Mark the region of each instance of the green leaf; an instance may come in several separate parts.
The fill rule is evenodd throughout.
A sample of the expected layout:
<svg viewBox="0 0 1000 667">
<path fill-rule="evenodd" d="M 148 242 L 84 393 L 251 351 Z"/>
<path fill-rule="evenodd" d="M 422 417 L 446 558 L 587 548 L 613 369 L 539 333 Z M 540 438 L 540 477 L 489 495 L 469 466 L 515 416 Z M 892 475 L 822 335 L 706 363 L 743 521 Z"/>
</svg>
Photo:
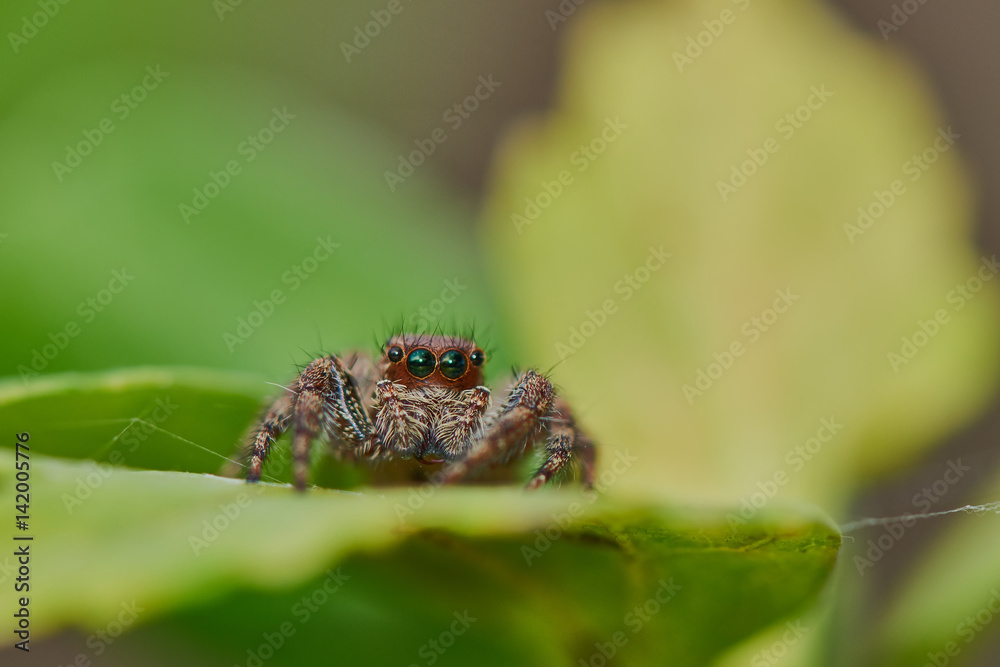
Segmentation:
<svg viewBox="0 0 1000 667">
<path fill-rule="evenodd" d="M 907 64 L 854 34 L 818 2 L 737 3 L 672 1 L 589 6 L 573 18 L 554 109 L 518 128 L 501 153 L 485 214 L 494 281 L 502 286 L 503 311 L 524 362 L 546 367 L 563 359 L 553 372 L 601 443 L 634 447 L 645 463 L 629 472 L 630 484 L 670 496 L 732 502 L 769 489 L 838 511 L 866 477 L 893 469 L 979 411 L 996 382 L 1000 311 L 995 273 L 970 247 L 972 199 L 958 158 L 962 142 L 948 143 L 948 128 Z M 872 207 L 878 219 L 855 234 L 860 208 Z M 919 170 L 912 159 L 927 150 L 935 162 Z M 706 26 L 711 19 L 725 30 L 715 39 Z M 967 281 L 978 291 L 956 292 Z M 888 192 L 897 180 L 904 194 Z M 731 25 L 716 18 L 725 10 Z"/>
<path fill-rule="evenodd" d="M 422 646 L 453 627 L 456 613 L 476 618 L 441 664 L 570 664 L 618 641 L 619 664 L 642 664 L 668 659 L 673 665 L 700 665 L 721 649 L 811 602 L 829 573 L 841 542 L 837 529 L 807 506 L 774 508 L 733 529 L 722 511 L 697 511 L 614 499 L 569 488 L 529 494 L 510 488 L 397 489 L 357 494 L 319 489 L 300 495 L 286 486 L 254 485 L 208 475 L 127 469 L 102 464 L 54 459 L 35 453 L 45 444 L 31 435 L 31 541 L 33 639 L 75 626 L 87 633 L 122 618 L 124 608 L 141 610 L 127 622 L 133 632 L 109 650 L 126 652 L 150 644 L 151 638 L 171 635 L 171 651 L 182 651 L 178 637 L 211 643 L 209 663 L 234 664 L 288 622 L 296 637 L 267 664 L 290 665 L 328 650 L 348 664 L 410 664 Z M 7 496 L 13 483 L 13 452 L 0 449 L 0 486 Z M 0 615 L 14 613 L 12 595 L 1 598 Z M 304 621 L 301 600 L 313 600 L 316 607 Z M 0 522 L 12 526 L 10 503 L 5 503 Z M 331 573 L 347 579 L 321 588 Z"/>
<path fill-rule="evenodd" d="M 30 431 L 35 452 L 62 457 L 90 459 L 139 468 L 196 472 L 218 472 L 226 457 L 232 457 L 237 451 L 239 439 L 261 407 L 264 397 L 279 390 L 248 374 L 200 369 L 166 368 L 133 368 L 100 373 L 73 373 L 55 374 L 25 382 L 12 378 L 0 384 L 0 423 L 6 433 Z"/>
<path fill-rule="evenodd" d="M 911 65 L 872 40 L 860 36 L 821 2 L 663 1 L 587 5 L 568 22 L 559 85 L 551 110 L 518 126 L 499 155 L 485 216 L 487 245 L 511 338 L 524 362 L 549 367 L 597 440 L 608 447 L 630 447 L 644 462 L 627 473 L 628 486 L 668 497 L 753 505 L 775 498 L 807 498 L 841 519 L 862 486 L 912 460 L 982 410 L 997 383 L 1000 322 L 995 258 L 977 256 L 971 244 L 973 203 L 961 158 L 963 137 L 956 138 Z M 853 646 L 858 636 L 834 635 L 824 620 L 824 629 L 789 648 L 788 665 L 820 665 L 832 646 Z M 907 622 L 933 599 L 929 594 L 895 620 L 893 641 L 920 645 L 930 635 Z M 745 665 L 782 638 L 783 628 L 729 657 L 726 665 Z"/>
</svg>

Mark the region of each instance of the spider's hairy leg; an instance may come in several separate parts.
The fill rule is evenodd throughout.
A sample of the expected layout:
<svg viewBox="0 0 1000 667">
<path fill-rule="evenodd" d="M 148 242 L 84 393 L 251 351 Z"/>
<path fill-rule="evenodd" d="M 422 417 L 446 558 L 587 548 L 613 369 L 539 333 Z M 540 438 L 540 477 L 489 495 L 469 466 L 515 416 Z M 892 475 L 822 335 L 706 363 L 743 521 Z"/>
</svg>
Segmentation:
<svg viewBox="0 0 1000 667">
<path fill-rule="evenodd" d="M 295 429 L 292 442 L 293 480 L 295 487 L 300 490 L 304 490 L 308 481 L 309 452 L 311 443 L 320 434 L 323 412 L 324 394 L 311 388 L 303 388 L 295 405 Z"/>
<path fill-rule="evenodd" d="M 357 395 L 363 398 L 372 396 L 378 377 L 378 370 L 373 360 L 366 354 L 362 352 L 354 352 L 350 354 L 339 357 L 342 366 L 353 379 L 357 390 Z"/>
<path fill-rule="evenodd" d="M 289 426 L 295 426 L 292 444 L 294 485 L 300 490 L 304 489 L 308 480 L 309 449 L 313 441 L 320 435 L 327 435 L 330 439 L 360 450 L 369 447 L 374 437 L 372 424 L 359 397 L 357 382 L 336 356 L 318 358 L 307 366 L 288 389 L 290 393 L 277 400 L 256 429 L 247 454 L 249 460 L 246 477 L 249 482 L 259 481 L 273 442 Z"/>
<path fill-rule="evenodd" d="M 553 407 L 553 415 L 550 419 L 548 429 L 549 435 L 545 450 L 545 459 L 535 474 L 527 484 L 527 489 L 534 489 L 543 485 L 562 470 L 575 458 L 580 461 L 581 473 L 581 483 L 586 488 L 592 487 L 594 474 L 595 450 L 589 438 L 577 427 L 568 403 L 561 397 L 556 396 Z"/>
<path fill-rule="evenodd" d="M 274 402 L 255 430 L 253 437 L 246 448 L 245 459 L 247 463 L 246 477 L 248 481 L 255 482 L 260 480 L 263 466 L 266 461 L 274 442 L 286 428 L 293 410 L 295 395 L 291 393 L 282 396 Z M 295 391 L 294 385 L 289 391 Z"/>
<path fill-rule="evenodd" d="M 554 393 L 551 383 L 544 377 L 529 369 L 524 373 L 514 386 L 503 409 L 479 440 L 475 441 L 466 455 L 450 464 L 442 473 L 442 483 L 456 482 L 475 469 L 496 461 L 506 455 L 518 454 L 517 449 L 522 446 L 533 432 L 539 429 L 543 419 L 552 409 Z"/>
<path fill-rule="evenodd" d="M 373 411 L 371 403 L 378 378 L 378 370 L 374 362 L 369 355 L 363 352 L 353 352 L 349 354 L 338 357 L 341 365 L 353 382 L 355 399 L 360 400 L 363 408 L 362 412 L 368 415 L 372 415 Z M 343 429 L 335 429 L 330 434 L 336 455 L 344 460 L 357 461 L 360 455 L 369 454 L 371 448 L 380 440 L 372 434 L 365 441 L 351 440 L 347 441 L 339 434 Z M 337 444 L 349 444 L 349 447 L 337 446 Z M 357 429 L 351 428 L 351 432 L 357 433 Z"/>
<path fill-rule="evenodd" d="M 295 431 L 292 444 L 293 466 L 293 478 L 296 489 L 304 490 L 308 481 L 309 452 L 311 444 L 321 433 L 357 449 L 368 448 L 373 437 L 373 426 L 359 396 L 355 380 L 335 355 L 314 360 L 298 378 L 299 393 L 295 403 Z"/>
</svg>

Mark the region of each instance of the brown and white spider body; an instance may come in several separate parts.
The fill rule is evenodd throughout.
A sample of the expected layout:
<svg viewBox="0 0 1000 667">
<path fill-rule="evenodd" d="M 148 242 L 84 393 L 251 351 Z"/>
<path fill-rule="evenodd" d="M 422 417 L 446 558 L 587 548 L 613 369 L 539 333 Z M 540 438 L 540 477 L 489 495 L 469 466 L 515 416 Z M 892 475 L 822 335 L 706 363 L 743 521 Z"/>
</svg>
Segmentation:
<svg viewBox="0 0 1000 667">
<path fill-rule="evenodd" d="M 574 461 L 579 463 L 583 485 L 592 485 L 595 453 L 591 440 L 578 428 L 566 402 L 557 395 L 548 379 L 531 369 L 516 376 L 502 403 L 494 405 L 483 377 L 484 352 L 469 338 L 433 335 L 403 334 L 390 337 L 376 363 L 364 354 L 320 357 L 309 364 L 270 408 L 256 428 L 246 450 L 248 481 L 259 481 L 273 443 L 284 430 L 292 428 L 293 477 L 296 488 L 306 488 L 310 448 L 315 440 L 324 439 L 349 459 L 410 459 L 429 465 L 444 463 L 438 481 L 451 484 L 491 467 L 512 461 L 545 436 L 544 460 L 527 485 L 530 489 L 543 485 Z"/>
</svg>

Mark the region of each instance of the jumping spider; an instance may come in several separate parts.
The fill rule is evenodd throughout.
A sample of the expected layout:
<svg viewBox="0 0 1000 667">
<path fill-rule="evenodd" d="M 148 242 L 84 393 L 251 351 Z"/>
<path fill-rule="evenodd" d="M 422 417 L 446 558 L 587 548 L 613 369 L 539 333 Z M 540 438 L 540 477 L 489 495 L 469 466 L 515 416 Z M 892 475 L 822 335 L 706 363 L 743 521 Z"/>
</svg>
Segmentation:
<svg viewBox="0 0 1000 667">
<path fill-rule="evenodd" d="M 311 362 L 269 409 L 254 431 L 246 450 L 246 480 L 259 481 L 273 443 L 286 428 L 293 427 L 292 448 L 294 486 L 301 490 L 307 486 L 310 447 L 314 440 L 322 437 L 349 459 L 412 459 L 426 465 L 444 463 L 439 479 L 443 483 L 455 483 L 486 468 L 520 456 L 546 434 L 544 461 L 526 485 L 530 490 L 542 486 L 574 460 L 580 464 L 582 484 L 592 485 L 595 453 L 591 440 L 579 429 L 566 402 L 556 394 L 549 380 L 531 369 L 518 375 L 509 385 L 503 405 L 491 409 L 491 393 L 482 380 L 486 354 L 471 340 L 454 336 L 403 334 L 388 339 L 377 362 L 364 353 L 321 357 Z"/>
</svg>

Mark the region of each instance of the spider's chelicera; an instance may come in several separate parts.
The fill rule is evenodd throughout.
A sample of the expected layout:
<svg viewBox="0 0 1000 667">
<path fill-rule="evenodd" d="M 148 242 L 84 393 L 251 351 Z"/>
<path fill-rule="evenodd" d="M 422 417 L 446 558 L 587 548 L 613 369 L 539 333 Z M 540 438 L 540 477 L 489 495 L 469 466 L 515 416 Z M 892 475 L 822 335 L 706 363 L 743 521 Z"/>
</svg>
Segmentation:
<svg viewBox="0 0 1000 667">
<path fill-rule="evenodd" d="M 296 488 L 306 488 L 310 447 L 316 439 L 325 439 L 349 458 L 412 459 L 427 465 L 444 463 L 438 481 L 451 484 L 490 467 L 505 464 L 523 454 L 533 445 L 545 439 L 544 460 L 526 486 L 536 488 L 544 484 L 573 462 L 579 462 L 582 483 L 588 487 L 593 481 L 595 450 L 591 440 L 579 429 L 566 402 L 556 394 L 548 378 L 532 370 L 521 373 L 506 386 L 504 402 L 493 405 L 490 389 L 484 385 L 483 368 L 487 355 L 471 340 L 453 336 L 402 334 L 388 339 L 377 362 L 362 353 L 324 356 L 310 363 L 271 407 L 256 428 L 247 447 L 246 479 L 258 482 L 275 439 L 287 428 L 292 428 L 293 477 Z"/>
</svg>

